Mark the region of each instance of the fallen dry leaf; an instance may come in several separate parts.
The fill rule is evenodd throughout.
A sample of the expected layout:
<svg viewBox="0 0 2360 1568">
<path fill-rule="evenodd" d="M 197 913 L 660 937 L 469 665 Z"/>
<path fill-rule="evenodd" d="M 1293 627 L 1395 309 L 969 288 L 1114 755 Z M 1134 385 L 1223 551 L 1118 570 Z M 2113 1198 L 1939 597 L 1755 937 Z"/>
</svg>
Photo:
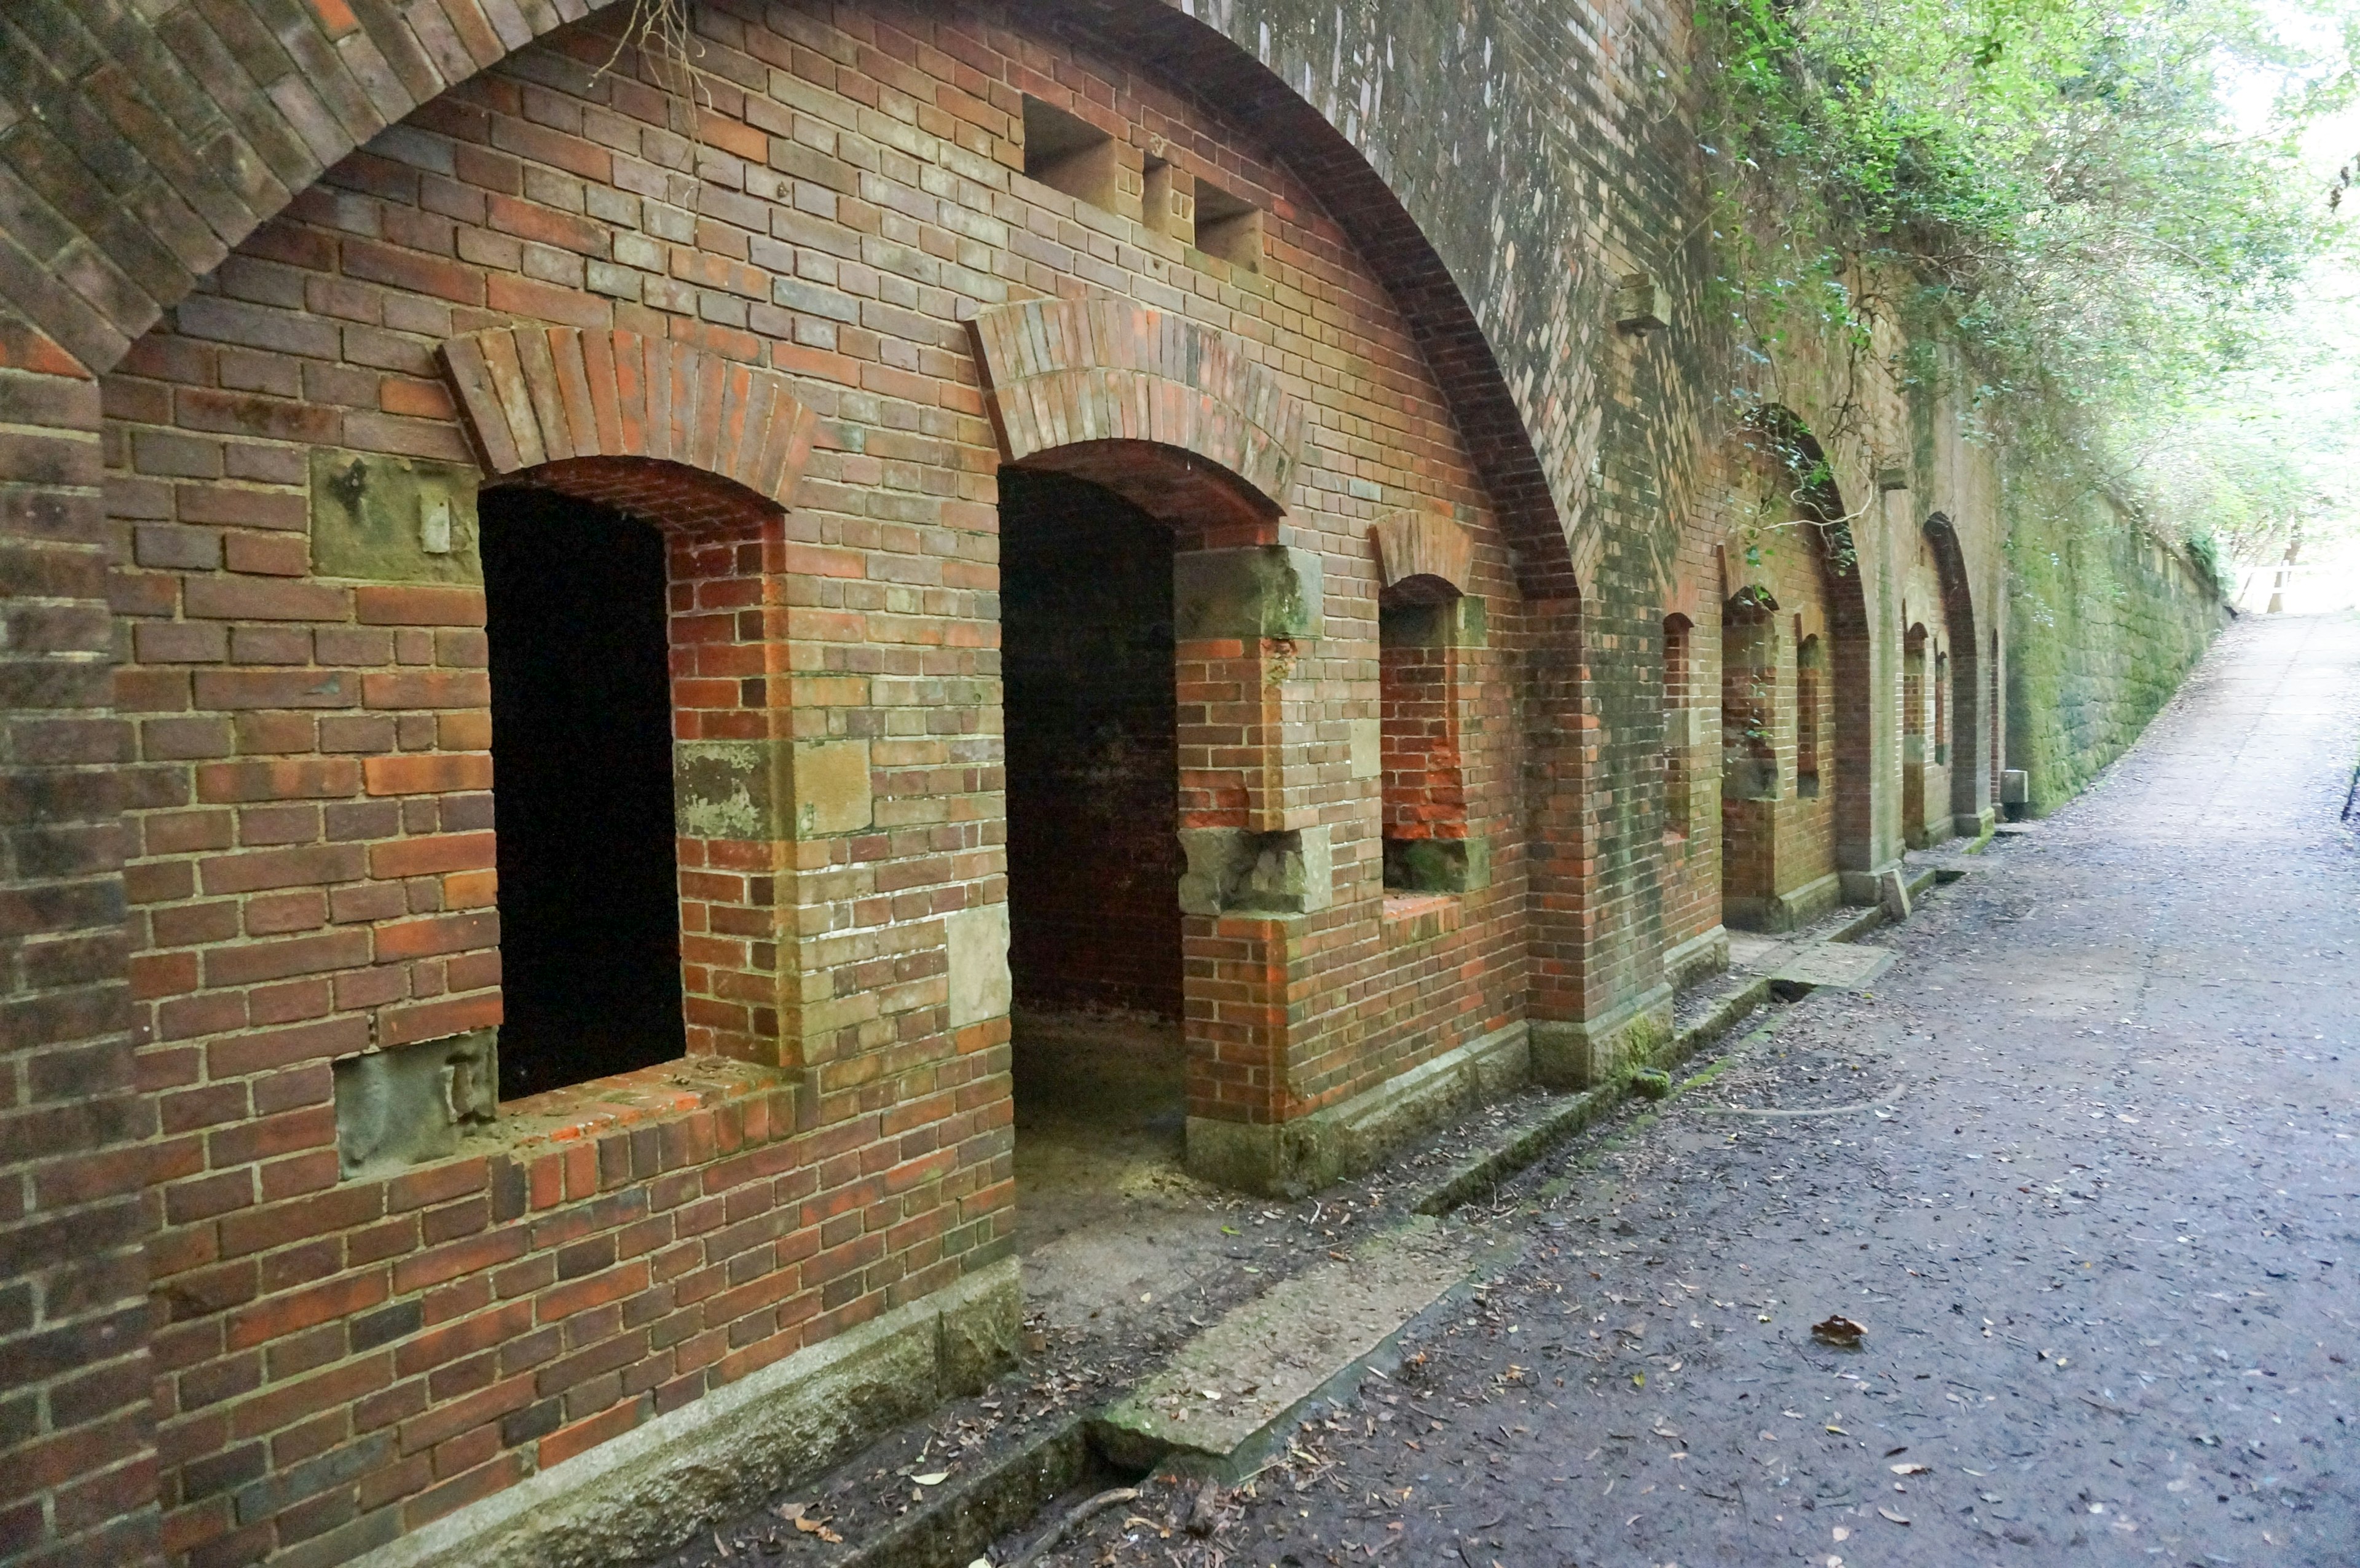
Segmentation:
<svg viewBox="0 0 2360 1568">
<path fill-rule="evenodd" d="M 1814 1337 L 1826 1343 L 1846 1348 L 1857 1348 L 1865 1332 L 1864 1326 L 1839 1314 L 1834 1314 L 1812 1325 L 1811 1332 Z"/>
<path fill-rule="evenodd" d="M 1932 1467 L 1926 1464 L 1912 1462 L 1907 1462 L 1887 1466 L 1891 1472 L 1897 1475 L 1907 1475 L 1929 1473 Z"/>
<path fill-rule="evenodd" d="M 916 1475 L 912 1478 L 917 1485 L 923 1486 L 932 1486 L 940 1485 L 948 1478 L 948 1471 Z"/>
<path fill-rule="evenodd" d="M 1908 1518 L 1887 1507 L 1879 1506 L 1878 1512 L 1882 1517 L 1892 1522 L 1907 1525 L 1912 1522 Z"/>
</svg>

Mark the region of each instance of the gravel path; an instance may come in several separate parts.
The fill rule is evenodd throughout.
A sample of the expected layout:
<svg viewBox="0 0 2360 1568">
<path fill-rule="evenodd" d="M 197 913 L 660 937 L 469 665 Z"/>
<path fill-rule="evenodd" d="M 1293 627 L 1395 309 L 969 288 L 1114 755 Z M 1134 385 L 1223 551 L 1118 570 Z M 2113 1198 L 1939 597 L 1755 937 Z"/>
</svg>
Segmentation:
<svg viewBox="0 0 2360 1568">
<path fill-rule="evenodd" d="M 1529 1174 L 1481 1223 L 1530 1228 L 1524 1259 L 1417 1346 L 1407 1372 L 1297 1433 L 1293 1458 L 1182 1527 L 1196 1498 L 1165 1487 L 1103 1518 L 1051 1560 L 1069 1563 L 1740 1565 L 2360 1563 L 2360 1478 L 2354 1470 L 2359 1258 L 2360 862 L 2343 820 L 2360 728 L 2360 619 L 2253 617 L 2232 628 L 2136 749 L 2066 812 L 1990 850 L 1990 866 L 1939 892 L 1905 929 L 1877 933 L 1902 955 L 1871 996 L 1817 993 L 1733 1049 L 1720 1077 Z M 1816 1340 L 1811 1324 L 1840 1313 L 1866 1330 L 1856 1349 Z M 1826 1113 L 1747 1116 L 1730 1105 Z"/>
</svg>

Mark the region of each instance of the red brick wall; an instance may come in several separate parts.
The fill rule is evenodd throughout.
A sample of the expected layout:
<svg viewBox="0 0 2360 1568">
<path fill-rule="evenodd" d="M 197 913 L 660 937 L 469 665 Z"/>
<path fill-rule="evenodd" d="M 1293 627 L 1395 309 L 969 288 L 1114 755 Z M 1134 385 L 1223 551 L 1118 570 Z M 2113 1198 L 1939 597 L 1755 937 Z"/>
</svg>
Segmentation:
<svg viewBox="0 0 2360 1568">
<path fill-rule="evenodd" d="M 245 1562 L 306 1541 L 333 1557 L 413 1526 L 1006 1251 L 1010 1213 L 1005 1022 L 947 1029 L 940 915 L 1003 896 L 993 451 L 961 313 L 1016 289 L 1116 289 L 1235 330 L 1312 404 L 1315 432 L 1283 539 L 1324 557 L 1329 620 L 1314 643 L 1251 650 L 1289 765 L 1288 809 L 1329 824 L 1338 843 L 1338 907 L 1295 930 L 1194 920 L 1184 940 L 1266 1075 L 1247 1114 L 1290 1114 L 1347 1094 L 1515 1016 L 1524 966 L 1508 659 L 1519 637 L 1508 559 L 1410 333 L 1309 191 L 1174 88 L 984 14 L 816 16 L 725 5 L 699 9 L 719 96 L 690 146 L 661 93 L 596 67 L 611 45 L 595 31 L 562 36 L 437 99 L 268 223 L 106 377 L 105 474 L 124 646 L 115 691 L 137 752 L 125 774 L 139 1073 L 163 1120 L 150 1196 L 161 1493 L 168 1550 L 192 1562 Z M 636 1124 L 537 1144 L 585 1115 L 580 1095 L 508 1105 L 509 1143 L 394 1181 L 337 1181 L 330 1061 L 497 1019 L 498 961 L 478 593 L 313 578 L 304 535 L 311 446 L 473 462 L 434 346 L 512 318 L 637 332 L 784 372 L 821 419 L 795 509 L 715 533 L 643 463 L 538 475 L 657 514 L 672 527 L 678 733 L 868 743 L 876 807 L 869 830 L 780 845 L 682 840 L 685 962 L 696 1089 L 654 1069 L 628 1087 Z M 1453 508 L 1478 538 L 1474 588 L 1491 603 L 1494 649 L 1470 657 L 1462 746 L 1470 824 L 1497 845 L 1493 881 L 1449 931 L 1398 942 L 1382 921 L 1377 791 L 1349 777 L 1346 721 L 1378 707 L 1372 516 L 1409 501 Z M 1196 257 L 1011 174 L 1020 90 L 1105 122 L 1134 163 L 1148 137 L 1267 207 L 1272 253 L 1258 275 Z M 956 142 L 995 176 L 939 195 L 926 169 Z M 880 114 L 929 159 L 869 136 Z M 740 93 L 778 71 L 783 98 Z"/>
</svg>

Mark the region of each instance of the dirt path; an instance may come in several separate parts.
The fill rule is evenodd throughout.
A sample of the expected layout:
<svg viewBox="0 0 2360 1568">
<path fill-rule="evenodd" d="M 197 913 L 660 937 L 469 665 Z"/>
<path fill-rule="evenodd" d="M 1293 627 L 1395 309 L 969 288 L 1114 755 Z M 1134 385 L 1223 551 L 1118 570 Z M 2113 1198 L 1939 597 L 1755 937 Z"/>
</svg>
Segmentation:
<svg viewBox="0 0 2360 1568">
<path fill-rule="evenodd" d="M 2138 747 L 2071 809 L 1991 852 L 1991 866 L 1946 889 L 1888 942 L 1901 958 L 1869 996 L 1819 992 L 1732 1054 L 1725 1072 L 1609 1146 L 1570 1149 L 1503 1195 L 1499 1225 L 1531 1226 L 1532 1247 L 1467 1312 L 1421 1341 L 1422 1361 L 1297 1438 L 1296 1458 L 1232 1497 L 1210 1537 L 1153 1530 L 1176 1499 L 1152 1492 L 1128 1523 L 1111 1515 L 1052 1561 L 1127 1563 L 1734 1565 L 1738 1564 L 2360 1563 L 2360 1479 L 2354 1467 L 2360 1272 L 2360 859 L 2341 820 L 2360 733 L 2360 618 L 2250 619 L 2234 627 Z M 1810 1325 L 1839 1313 L 1867 1329 L 1858 1350 L 1815 1341 Z M 1727 1107 L 1852 1107 L 1817 1116 L 1728 1114 Z"/>
</svg>

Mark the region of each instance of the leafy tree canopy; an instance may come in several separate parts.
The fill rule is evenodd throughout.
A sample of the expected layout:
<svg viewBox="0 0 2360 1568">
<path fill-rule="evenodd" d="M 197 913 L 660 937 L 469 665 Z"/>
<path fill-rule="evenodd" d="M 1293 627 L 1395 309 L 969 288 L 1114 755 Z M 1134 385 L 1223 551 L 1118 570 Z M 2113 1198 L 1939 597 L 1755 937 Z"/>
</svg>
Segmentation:
<svg viewBox="0 0 2360 1568">
<path fill-rule="evenodd" d="M 1717 198 L 1721 291 L 1737 354 L 1764 363 L 1797 330 L 1865 344 L 1868 324 L 1885 312 L 1911 329 L 1914 375 L 1948 377 L 1978 430 L 2022 456 L 2069 461 L 2112 492 L 2192 538 L 2217 524 L 2232 554 L 2273 547 L 2291 527 L 2325 527 L 2353 509 L 2327 475 L 2348 470 L 2359 412 L 2353 373 L 2319 363 L 2353 359 L 2351 341 L 2320 342 L 2320 329 L 2355 324 L 2344 256 L 2360 199 L 2345 200 L 2360 163 L 2322 164 L 2322 136 L 2355 127 L 2354 60 L 2360 55 L 2360 0 L 1702 0 L 1708 154 Z"/>
</svg>

